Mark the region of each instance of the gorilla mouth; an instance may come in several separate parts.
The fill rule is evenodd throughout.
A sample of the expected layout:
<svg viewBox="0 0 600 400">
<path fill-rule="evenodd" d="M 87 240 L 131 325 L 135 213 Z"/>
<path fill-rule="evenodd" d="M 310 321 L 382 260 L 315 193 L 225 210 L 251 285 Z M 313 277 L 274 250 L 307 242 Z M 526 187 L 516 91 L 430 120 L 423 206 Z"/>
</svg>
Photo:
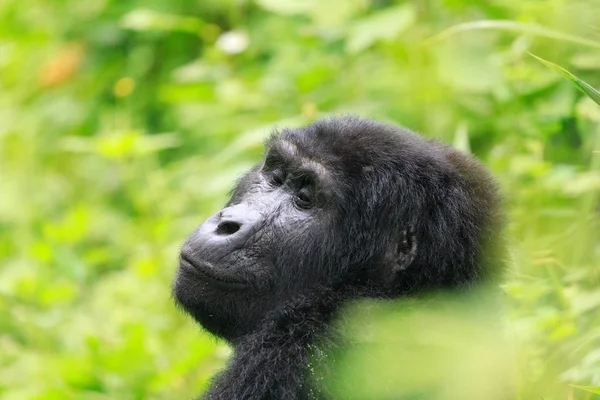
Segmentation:
<svg viewBox="0 0 600 400">
<path fill-rule="evenodd" d="M 207 263 L 201 263 L 203 264 L 196 263 L 184 255 L 182 254 L 180 257 L 180 267 L 190 270 L 203 277 L 221 284 L 225 284 L 229 286 L 234 286 L 243 287 L 248 285 L 249 283 L 245 281 L 238 279 L 233 278 L 230 276 L 223 275 L 222 273 L 215 271 L 215 268 L 211 265 Z"/>
</svg>

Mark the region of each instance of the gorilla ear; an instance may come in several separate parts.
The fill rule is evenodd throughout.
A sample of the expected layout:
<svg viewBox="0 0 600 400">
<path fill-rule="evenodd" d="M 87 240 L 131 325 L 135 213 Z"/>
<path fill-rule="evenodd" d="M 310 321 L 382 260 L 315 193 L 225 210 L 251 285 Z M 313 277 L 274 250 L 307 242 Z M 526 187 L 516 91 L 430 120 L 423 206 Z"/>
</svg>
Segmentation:
<svg viewBox="0 0 600 400">
<path fill-rule="evenodd" d="M 407 269 L 413 262 L 417 254 L 417 242 L 414 227 L 410 226 L 407 230 L 402 231 L 396 250 L 394 263 L 393 266 L 393 270 L 394 274 L 400 271 Z"/>
</svg>

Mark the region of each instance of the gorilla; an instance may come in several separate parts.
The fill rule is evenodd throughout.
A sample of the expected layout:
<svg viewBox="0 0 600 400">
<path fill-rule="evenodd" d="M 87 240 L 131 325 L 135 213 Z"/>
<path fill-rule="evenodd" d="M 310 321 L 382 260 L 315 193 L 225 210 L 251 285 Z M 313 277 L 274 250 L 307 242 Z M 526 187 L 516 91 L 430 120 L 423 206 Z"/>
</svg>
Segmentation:
<svg viewBox="0 0 600 400">
<path fill-rule="evenodd" d="M 227 341 L 233 347 L 233 354 L 226 368 L 215 377 L 203 398 L 212 400 L 261 399 L 303 399 L 324 397 L 310 378 L 311 356 L 327 334 L 333 320 L 345 303 L 361 298 L 382 299 L 402 298 L 437 289 L 467 290 L 483 282 L 493 282 L 503 264 L 499 245 L 503 222 L 500 200 L 496 184 L 480 162 L 446 145 L 426 139 L 405 129 L 352 116 L 324 119 L 305 127 L 274 132 L 267 141 L 264 159 L 248 171 L 237 183 L 225 208 L 213 215 L 191 234 L 181 248 L 179 267 L 173 285 L 174 296 L 179 305 L 209 332 Z"/>
</svg>

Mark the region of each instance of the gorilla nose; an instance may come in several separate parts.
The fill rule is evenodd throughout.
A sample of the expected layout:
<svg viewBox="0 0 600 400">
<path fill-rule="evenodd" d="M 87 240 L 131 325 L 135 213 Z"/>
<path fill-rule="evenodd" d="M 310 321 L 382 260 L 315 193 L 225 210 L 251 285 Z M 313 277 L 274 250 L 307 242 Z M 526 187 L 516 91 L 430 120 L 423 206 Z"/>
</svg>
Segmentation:
<svg viewBox="0 0 600 400">
<path fill-rule="evenodd" d="M 181 257 L 190 261 L 215 263 L 228 254 L 243 247 L 251 236 L 255 233 L 258 227 L 261 216 L 259 212 L 244 204 L 239 204 L 234 206 L 228 207 L 210 217 L 199 227 L 191 234 L 184 244 L 181 250 Z"/>
<path fill-rule="evenodd" d="M 241 224 L 238 222 L 232 221 L 229 221 L 225 222 L 221 222 L 218 226 L 215 232 L 219 235 L 230 235 L 234 234 L 240 230 Z"/>
</svg>

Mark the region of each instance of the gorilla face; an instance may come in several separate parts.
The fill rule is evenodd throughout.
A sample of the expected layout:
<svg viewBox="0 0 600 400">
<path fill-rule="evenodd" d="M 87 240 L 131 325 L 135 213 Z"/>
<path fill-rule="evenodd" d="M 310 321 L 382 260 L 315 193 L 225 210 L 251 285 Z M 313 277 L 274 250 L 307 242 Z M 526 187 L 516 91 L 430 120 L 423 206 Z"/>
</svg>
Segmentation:
<svg viewBox="0 0 600 400">
<path fill-rule="evenodd" d="M 227 206 L 204 222 L 186 241 L 181 249 L 180 264 L 175 289 L 177 299 L 208 330 L 222 337 L 232 339 L 253 329 L 258 321 L 282 299 L 314 283 L 317 276 L 326 278 L 316 272 L 320 265 L 308 263 L 307 257 L 319 250 L 312 237 L 320 236 L 332 225 L 325 217 L 327 208 L 319 204 L 324 200 L 325 192 L 318 188 L 319 182 L 287 163 L 275 161 L 274 156 L 269 156 L 268 162 L 253 170 L 243 178 Z"/>
<path fill-rule="evenodd" d="M 493 230 L 493 221 L 497 220 L 495 190 L 487 174 L 476 161 L 440 144 L 429 142 L 410 132 L 368 120 L 346 117 L 318 122 L 308 127 L 274 133 L 267 143 L 264 160 L 253 168 L 238 182 L 226 207 L 212 216 L 191 234 L 181 249 L 180 264 L 174 284 L 175 297 L 185 310 L 210 332 L 231 341 L 255 330 L 268 313 L 285 301 L 304 294 L 316 287 L 338 288 L 352 286 L 364 296 L 395 296 L 430 287 L 453 286 L 471 282 L 484 275 L 481 250 Z"/>
<path fill-rule="evenodd" d="M 329 166 L 325 165 L 330 149 L 322 149 L 322 154 L 313 154 L 299 142 L 310 132 L 286 132 L 280 136 L 273 136 L 268 144 L 265 159 L 240 180 L 226 207 L 209 218 L 189 237 L 182 247 L 178 274 L 175 285 L 175 294 L 180 303 L 207 329 L 217 335 L 231 340 L 252 330 L 265 314 L 283 300 L 317 284 L 331 285 L 335 277 L 331 268 L 333 259 L 342 260 L 344 254 L 336 255 L 335 248 L 342 249 L 341 243 L 335 244 L 342 237 L 341 215 L 333 188 L 340 185 Z"/>
</svg>

